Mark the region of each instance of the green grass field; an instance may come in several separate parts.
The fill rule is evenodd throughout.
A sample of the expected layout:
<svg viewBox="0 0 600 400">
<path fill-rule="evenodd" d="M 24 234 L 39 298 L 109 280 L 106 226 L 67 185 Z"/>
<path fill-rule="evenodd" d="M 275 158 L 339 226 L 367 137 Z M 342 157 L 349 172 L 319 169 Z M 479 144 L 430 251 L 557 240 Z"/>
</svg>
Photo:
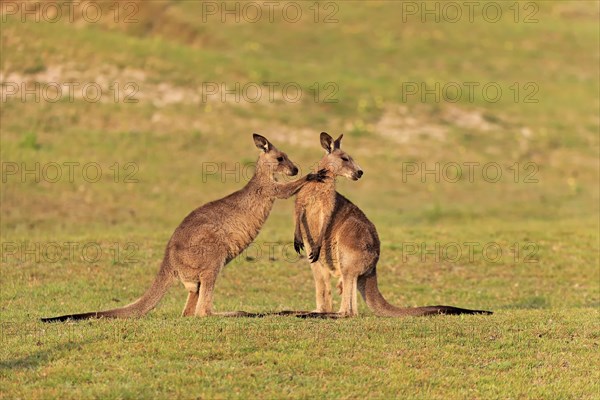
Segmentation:
<svg viewBox="0 0 600 400">
<path fill-rule="evenodd" d="M 260 22 L 221 20 L 220 2 L 156 1 L 120 3 L 102 2 L 103 17 L 91 24 L 78 13 L 50 24 L 51 10 L 40 8 L 40 23 L 2 4 L 1 207 L 0 398 L 284 398 L 557 399 L 598 399 L 600 394 L 599 137 L 599 6 L 592 1 L 481 2 L 470 23 L 466 7 L 456 22 L 449 8 L 422 22 L 423 2 L 298 2 L 304 15 L 295 23 L 281 16 L 282 2 L 270 23 L 265 5 Z M 400 306 L 444 304 L 493 310 L 495 315 L 396 319 L 375 317 L 359 299 L 360 317 L 340 320 L 191 318 L 180 318 L 186 294 L 181 285 L 173 288 L 155 310 L 140 320 L 99 320 L 62 324 L 41 324 L 40 317 L 110 308 L 129 303 L 141 295 L 153 280 L 170 234 L 192 209 L 242 187 L 257 153 L 250 134 L 260 132 L 286 153 L 306 173 L 322 155 L 318 137 L 320 131 L 344 135 L 344 148 L 360 163 L 366 174 L 359 182 L 340 181 L 337 189 L 361 207 L 378 228 L 383 253 L 378 266 L 380 289 L 389 301 Z M 308 263 L 293 253 L 292 200 L 278 202 L 254 245 L 222 271 L 215 293 L 215 310 L 271 311 L 314 308 L 313 281 Z M 234 86 L 261 88 L 262 96 L 255 102 L 252 92 L 236 95 L 207 94 L 211 84 Z M 82 87 L 92 82 L 103 89 L 100 101 L 82 98 Z M 50 85 L 78 84 L 71 99 L 64 90 L 55 102 Z M 300 87 L 302 98 L 292 102 L 282 86 Z M 271 99 L 265 82 L 278 82 Z M 28 84 L 33 93 L 22 97 L 21 84 Z M 495 7 L 501 6 L 502 18 L 492 21 Z M 217 14 L 207 14 L 206 4 L 217 6 Z M 464 174 L 454 180 L 457 165 Z"/>
</svg>

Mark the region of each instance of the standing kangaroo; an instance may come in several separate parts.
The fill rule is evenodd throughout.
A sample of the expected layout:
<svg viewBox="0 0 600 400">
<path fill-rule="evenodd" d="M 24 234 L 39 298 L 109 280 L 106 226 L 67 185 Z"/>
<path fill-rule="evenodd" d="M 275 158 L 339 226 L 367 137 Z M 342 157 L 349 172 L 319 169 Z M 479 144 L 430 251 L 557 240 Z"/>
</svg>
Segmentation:
<svg viewBox="0 0 600 400">
<path fill-rule="evenodd" d="M 380 243 L 375 226 L 358 207 L 335 190 L 335 180 L 338 175 L 354 180 L 359 180 L 364 173 L 350 156 L 340 149 L 342 135 L 334 141 L 331 136 L 324 132 L 320 136 L 321 146 L 326 150 L 326 155 L 319 161 L 318 168 L 326 170 L 326 182 L 318 184 L 308 183 L 299 190 L 295 204 L 295 223 L 294 246 L 298 254 L 305 245 L 315 282 L 317 307 L 315 312 L 331 316 L 354 316 L 358 315 L 357 298 L 357 288 L 368 306 L 377 316 L 422 316 L 436 314 L 492 314 L 488 311 L 470 310 L 447 306 L 434 306 L 410 308 L 398 308 L 387 302 L 378 289 L 376 267 L 380 254 Z M 338 287 L 341 291 L 342 300 L 338 314 L 333 314 L 333 304 L 331 294 L 331 273 L 341 278 Z"/>
<path fill-rule="evenodd" d="M 210 202 L 196 209 L 186 217 L 176 229 L 168 243 L 158 275 L 150 288 L 136 301 L 123 307 L 104 311 L 68 315 L 50 318 L 42 318 L 43 322 L 62 321 L 69 319 L 85 319 L 103 317 L 122 318 L 143 316 L 155 307 L 175 280 L 179 278 L 189 293 L 183 312 L 183 316 L 212 316 L 213 293 L 215 282 L 219 273 L 224 266 L 238 255 L 255 239 L 268 216 L 276 199 L 285 199 L 292 196 L 309 181 L 323 181 L 325 172 L 321 171 L 289 183 L 277 183 L 274 179 L 274 174 L 279 173 L 294 177 L 298 172 L 298 168 L 291 162 L 286 154 L 280 151 L 261 135 L 253 134 L 254 144 L 262 151 L 258 159 L 254 175 L 244 188 L 221 199 Z M 250 315 L 244 312 L 220 313 L 227 316 Z"/>
</svg>

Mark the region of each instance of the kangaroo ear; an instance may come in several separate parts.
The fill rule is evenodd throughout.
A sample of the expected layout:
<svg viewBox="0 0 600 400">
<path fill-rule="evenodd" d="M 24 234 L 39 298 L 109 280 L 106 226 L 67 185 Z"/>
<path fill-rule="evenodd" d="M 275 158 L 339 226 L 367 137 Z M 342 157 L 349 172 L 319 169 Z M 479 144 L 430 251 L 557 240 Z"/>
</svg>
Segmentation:
<svg viewBox="0 0 600 400">
<path fill-rule="evenodd" d="M 343 137 L 343 134 L 341 134 L 334 142 L 334 149 L 340 149 L 341 147 L 341 141 Z"/>
<path fill-rule="evenodd" d="M 264 137 L 258 134 L 254 133 L 253 136 L 254 142 L 257 148 L 264 151 L 265 153 L 271 150 L 272 146 L 270 142 Z"/>
<path fill-rule="evenodd" d="M 333 139 L 330 135 L 325 132 L 321 132 L 320 136 L 320 140 L 322 147 L 328 152 L 326 153 L 331 153 L 334 149 L 334 143 Z"/>
</svg>

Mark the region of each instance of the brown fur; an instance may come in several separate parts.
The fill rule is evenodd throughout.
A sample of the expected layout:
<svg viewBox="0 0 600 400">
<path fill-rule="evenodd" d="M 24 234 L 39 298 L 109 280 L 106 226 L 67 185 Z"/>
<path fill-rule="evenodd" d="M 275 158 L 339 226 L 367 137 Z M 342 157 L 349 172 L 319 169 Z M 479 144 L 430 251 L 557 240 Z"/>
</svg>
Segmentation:
<svg viewBox="0 0 600 400">
<path fill-rule="evenodd" d="M 376 265 L 380 255 L 380 242 L 375 226 L 355 204 L 335 191 L 335 180 L 338 175 L 357 180 L 362 176 L 362 170 L 347 153 L 341 150 L 341 136 L 335 141 L 324 131 L 321 135 L 321 143 L 327 153 L 319 162 L 319 168 L 327 171 L 327 182 L 318 184 L 308 183 L 298 192 L 295 205 L 295 213 L 296 225 L 294 241 L 295 247 L 298 253 L 305 243 L 315 283 L 317 305 L 315 313 L 326 313 L 333 317 L 358 315 L 357 289 L 361 294 L 367 305 L 377 316 L 419 316 L 435 314 L 460 314 L 491 313 L 487 311 L 470 310 L 447 306 L 435 306 L 411 308 L 398 308 L 388 303 L 379 291 L 377 283 Z M 342 301 L 338 314 L 333 313 L 333 303 L 331 295 L 331 274 L 341 278 L 338 287 L 342 295 Z"/>
<path fill-rule="evenodd" d="M 224 266 L 238 255 L 255 239 L 268 216 L 276 199 L 285 199 L 291 197 L 309 180 L 323 180 L 323 171 L 319 174 L 310 174 L 303 178 L 289 183 L 277 183 L 274 179 L 274 174 L 281 173 L 293 176 L 297 174 L 298 170 L 285 154 L 277 149 L 264 137 L 254 134 L 255 145 L 262 150 L 257 162 L 254 175 L 244 188 L 218 200 L 210 202 L 198 208 L 188 215 L 175 230 L 167 245 L 161 267 L 155 281 L 142 297 L 133 303 L 117 309 L 41 319 L 45 322 L 103 317 L 122 318 L 143 316 L 155 307 L 177 277 L 182 282 L 189 293 L 182 315 L 208 316 L 212 314 L 214 284 L 219 273 Z M 223 313 L 228 316 L 248 314 L 243 312 Z"/>
</svg>

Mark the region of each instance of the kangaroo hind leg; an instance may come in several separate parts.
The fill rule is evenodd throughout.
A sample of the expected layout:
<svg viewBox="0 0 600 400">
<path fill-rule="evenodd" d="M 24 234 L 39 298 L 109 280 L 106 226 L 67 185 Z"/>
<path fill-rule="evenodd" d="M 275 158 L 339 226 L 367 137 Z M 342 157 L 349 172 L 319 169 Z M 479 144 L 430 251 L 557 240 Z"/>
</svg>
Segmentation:
<svg viewBox="0 0 600 400">
<path fill-rule="evenodd" d="M 199 317 L 208 316 L 212 315 L 213 298 L 214 288 L 218 272 L 216 271 L 212 271 L 209 273 L 201 275 L 200 288 L 198 298 L 195 309 L 195 315 Z"/>
<path fill-rule="evenodd" d="M 316 308 L 315 312 L 322 313 L 331 313 L 333 310 L 333 301 L 331 291 L 331 275 L 329 270 L 319 261 L 311 263 L 311 268 L 315 282 Z"/>
<path fill-rule="evenodd" d="M 358 277 L 354 275 L 348 275 L 343 275 L 342 280 L 342 299 L 341 306 L 339 310 L 339 314 L 343 316 L 354 316 L 358 315 L 357 288 L 357 283 Z"/>
<path fill-rule="evenodd" d="M 188 295 L 187 300 L 182 313 L 182 317 L 193 316 L 194 314 L 196 305 L 198 301 L 199 296 L 199 292 L 200 282 L 184 282 L 184 286 L 188 291 Z"/>
</svg>

